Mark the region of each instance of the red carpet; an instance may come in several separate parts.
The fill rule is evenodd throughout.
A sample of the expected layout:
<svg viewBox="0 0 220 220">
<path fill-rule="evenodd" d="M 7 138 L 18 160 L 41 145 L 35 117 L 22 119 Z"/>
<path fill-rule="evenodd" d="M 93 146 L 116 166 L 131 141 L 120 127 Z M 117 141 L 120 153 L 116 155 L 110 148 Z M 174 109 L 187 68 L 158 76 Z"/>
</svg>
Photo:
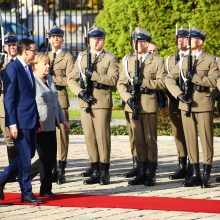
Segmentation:
<svg viewBox="0 0 220 220">
<path fill-rule="evenodd" d="M 220 200 L 191 199 L 180 198 L 158 197 L 129 196 L 124 196 L 94 195 L 72 194 L 58 194 L 57 198 L 53 199 L 46 199 L 46 203 L 42 204 L 44 206 L 49 206 L 72 207 L 97 208 L 122 208 L 131 209 L 154 210 L 161 210 L 178 211 L 195 212 L 216 213 L 220 213 Z M 0 205 L 4 204 L 11 205 L 23 205 L 25 204 L 20 202 L 20 193 L 5 193 L 5 200 L 3 201 L 0 200 Z M 34 204 L 24 203 L 27 205 L 32 205 Z"/>
</svg>

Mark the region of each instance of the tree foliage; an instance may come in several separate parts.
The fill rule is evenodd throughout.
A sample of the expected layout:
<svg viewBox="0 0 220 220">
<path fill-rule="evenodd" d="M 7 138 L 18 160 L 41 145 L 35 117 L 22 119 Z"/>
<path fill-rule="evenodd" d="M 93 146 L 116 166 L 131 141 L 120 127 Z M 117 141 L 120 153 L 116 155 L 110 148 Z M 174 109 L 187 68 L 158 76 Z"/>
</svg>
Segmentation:
<svg viewBox="0 0 220 220">
<path fill-rule="evenodd" d="M 160 55 L 165 57 L 175 52 L 175 28 L 176 22 L 180 28 L 180 26 L 187 28 L 189 23 L 194 27 L 199 28 L 208 34 L 204 43 L 204 49 L 208 52 L 216 56 L 220 56 L 220 5 L 218 1 L 214 0 L 190 0 L 192 1 L 184 0 L 104 0 L 104 9 L 99 14 L 96 19 L 96 25 L 103 28 L 107 32 L 106 43 L 106 49 L 112 52 L 120 59 L 126 54 L 130 52 L 131 48 L 129 43 L 130 25 L 134 28 L 138 26 L 145 28 L 151 31 L 153 40 L 157 43 Z"/>
</svg>

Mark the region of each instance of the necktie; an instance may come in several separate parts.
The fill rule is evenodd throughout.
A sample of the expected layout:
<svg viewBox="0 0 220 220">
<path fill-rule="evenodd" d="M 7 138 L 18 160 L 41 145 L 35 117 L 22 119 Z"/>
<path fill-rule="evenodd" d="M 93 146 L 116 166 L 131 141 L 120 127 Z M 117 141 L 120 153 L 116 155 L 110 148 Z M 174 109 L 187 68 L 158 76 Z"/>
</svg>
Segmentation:
<svg viewBox="0 0 220 220">
<path fill-rule="evenodd" d="M 15 59 L 11 59 L 9 63 L 12 63 L 14 60 Z"/>
<path fill-rule="evenodd" d="M 97 57 L 97 56 L 96 52 L 95 54 L 92 54 L 92 63 L 94 63 Z"/>
<path fill-rule="evenodd" d="M 56 52 L 54 52 L 53 55 L 53 59 L 51 63 L 51 70 L 53 70 L 53 68 L 55 61 L 56 56 Z"/>
<path fill-rule="evenodd" d="M 33 83 L 30 70 L 29 67 L 29 65 L 26 65 L 25 68 L 27 74 L 32 86 L 33 86 Z"/>
</svg>

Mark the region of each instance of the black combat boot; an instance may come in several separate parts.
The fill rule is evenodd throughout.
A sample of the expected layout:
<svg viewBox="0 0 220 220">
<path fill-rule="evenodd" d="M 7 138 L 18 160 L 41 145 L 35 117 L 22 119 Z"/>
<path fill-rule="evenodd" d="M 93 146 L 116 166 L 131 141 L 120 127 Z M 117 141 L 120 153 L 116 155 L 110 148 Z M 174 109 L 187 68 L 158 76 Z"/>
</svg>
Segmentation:
<svg viewBox="0 0 220 220">
<path fill-rule="evenodd" d="M 126 178 L 128 178 L 136 176 L 138 173 L 138 160 L 137 156 L 133 156 L 135 157 L 132 157 L 133 163 L 133 167 L 130 171 L 129 169 L 129 172 L 125 173 L 124 176 Z"/>
<path fill-rule="evenodd" d="M 59 161 L 58 175 L 57 180 L 57 184 L 60 184 L 58 185 L 65 183 L 65 170 L 67 162 L 65 161 Z"/>
<path fill-rule="evenodd" d="M 110 164 L 106 163 L 100 163 L 100 179 L 99 184 L 101 185 L 105 185 L 109 184 L 110 180 L 109 169 Z"/>
<path fill-rule="evenodd" d="M 190 162 L 188 158 L 187 168 L 186 169 L 186 174 L 185 179 L 189 179 L 192 175 L 192 167 Z"/>
<path fill-rule="evenodd" d="M 220 177 L 216 177 L 216 182 L 220 182 Z"/>
<path fill-rule="evenodd" d="M 84 182 L 82 183 L 87 184 L 94 184 L 99 183 L 100 179 L 100 166 L 99 162 L 94 162 L 96 163 L 91 163 L 91 167 L 92 173 L 88 179 L 84 180 Z"/>
<path fill-rule="evenodd" d="M 209 179 L 210 181 L 210 176 L 212 165 L 207 164 L 203 164 L 203 172 L 202 181 L 201 188 L 208 188 L 210 187 L 210 183 Z"/>
<path fill-rule="evenodd" d="M 9 163 L 10 164 L 12 160 L 16 158 L 17 154 L 16 147 L 14 146 L 7 146 L 8 161 Z M 17 173 L 13 173 L 15 174 L 12 174 L 8 180 L 8 182 L 16 182 L 17 180 Z"/>
<path fill-rule="evenodd" d="M 146 186 L 154 186 L 156 183 L 156 175 L 157 163 L 153 162 L 151 162 L 148 167 L 149 167 L 147 174 L 146 173 L 146 178 L 144 184 Z"/>
<path fill-rule="evenodd" d="M 53 183 L 56 182 L 57 182 L 58 175 L 57 166 L 57 161 L 56 158 L 53 162 L 53 166 L 52 171 L 51 179 Z"/>
<path fill-rule="evenodd" d="M 81 176 L 84 177 L 90 177 L 93 173 L 92 165 L 90 165 L 86 170 L 86 171 L 81 173 Z"/>
<path fill-rule="evenodd" d="M 5 184 L 1 183 L 3 184 L 0 184 L 0 200 L 4 200 L 5 196 L 4 198 L 4 188 Z"/>
<path fill-rule="evenodd" d="M 200 168 L 199 163 L 194 163 L 196 164 L 191 164 L 192 170 L 192 174 L 190 178 L 188 179 L 185 180 L 187 181 L 184 181 L 182 185 L 185 187 L 190 187 L 197 186 L 201 185 L 201 179 Z"/>
<path fill-rule="evenodd" d="M 187 157 L 180 157 L 178 158 L 179 162 L 179 167 L 175 172 L 175 173 L 170 175 L 169 178 L 169 179 L 173 180 L 177 179 L 181 179 L 185 178 L 187 170 L 186 172 L 186 169 Z"/>
<path fill-rule="evenodd" d="M 132 180 L 131 179 L 128 183 L 128 185 L 137 185 L 144 184 L 144 183 L 146 179 L 146 174 L 147 162 L 145 162 L 139 161 L 138 164 L 138 173 L 136 177 Z"/>
</svg>

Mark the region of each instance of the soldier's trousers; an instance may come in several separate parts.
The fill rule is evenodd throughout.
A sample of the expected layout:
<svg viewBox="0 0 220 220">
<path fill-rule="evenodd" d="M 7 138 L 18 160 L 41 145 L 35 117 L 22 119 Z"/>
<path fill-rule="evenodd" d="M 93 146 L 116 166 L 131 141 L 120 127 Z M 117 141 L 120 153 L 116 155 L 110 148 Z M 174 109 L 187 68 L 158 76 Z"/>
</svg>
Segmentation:
<svg viewBox="0 0 220 220">
<path fill-rule="evenodd" d="M 206 112 L 192 112 L 189 117 L 185 117 L 185 111 L 181 110 L 181 114 L 184 131 L 186 140 L 187 150 L 189 158 L 191 164 L 199 163 L 199 154 L 198 135 L 199 133 L 202 148 L 203 158 L 203 163 L 208 164 L 212 164 L 213 160 L 213 113 L 212 111 Z"/>
<path fill-rule="evenodd" d="M 187 150 L 185 138 L 183 128 L 181 116 L 181 112 L 178 108 L 178 106 L 173 106 L 173 104 L 171 103 L 169 103 L 169 110 L 171 123 L 172 131 L 174 138 L 177 150 L 178 157 L 186 157 L 187 155 Z"/>
<path fill-rule="evenodd" d="M 134 136 L 131 126 L 129 115 L 129 113 L 125 111 L 125 116 L 127 123 L 127 127 L 129 136 L 129 140 L 131 151 L 131 153 L 133 157 L 137 156 L 136 148 L 135 145 Z"/>
<path fill-rule="evenodd" d="M 150 162 L 157 163 L 158 158 L 157 137 L 157 113 L 143 113 L 138 115 L 138 120 L 133 120 L 132 117 L 132 113 L 129 113 L 129 116 L 131 124 L 132 129 L 134 136 L 137 153 L 137 155 L 139 160 L 145 162 Z"/>
<path fill-rule="evenodd" d="M 68 160 L 67 159 L 68 152 L 69 140 L 69 134 L 65 129 L 63 124 L 60 124 L 60 129 L 57 128 L 56 130 L 57 142 L 58 156 L 59 160 L 64 161 Z M 67 120 L 69 120 L 69 116 L 68 109 L 66 108 L 64 109 L 62 109 L 65 116 Z"/>
<path fill-rule="evenodd" d="M 110 161 L 111 144 L 110 133 L 110 125 L 112 109 L 92 109 L 92 117 L 90 113 L 86 113 L 84 108 L 82 108 L 81 111 L 81 118 L 85 140 L 89 157 L 91 163 L 100 162 L 105 163 L 109 163 Z"/>
<path fill-rule="evenodd" d="M 3 132 L 5 139 L 7 147 L 14 147 L 14 143 L 12 138 L 8 127 L 5 127 L 5 119 L 4 117 L 0 117 L 0 127 Z"/>
</svg>

